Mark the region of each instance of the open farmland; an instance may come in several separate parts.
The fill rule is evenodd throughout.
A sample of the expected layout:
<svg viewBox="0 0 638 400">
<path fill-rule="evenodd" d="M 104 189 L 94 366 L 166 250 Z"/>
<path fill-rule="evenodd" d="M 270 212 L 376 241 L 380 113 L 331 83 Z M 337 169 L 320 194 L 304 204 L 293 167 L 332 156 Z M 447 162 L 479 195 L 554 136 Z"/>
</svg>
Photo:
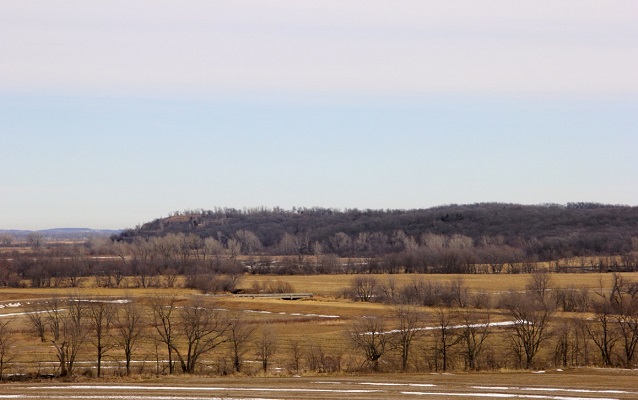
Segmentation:
<svg viewBox="0 0 638 400">
<path fill-rule="evenodd" d="M 178 378 L 166 377 L 133 382 L 111 381 L 98 383 L 92 382 L 60 383 L 50 382 L 2 385 L 1 398 L 34 399 L 99 399 L 103 398 L 188 400 L 197 399 L 345 399 L 452 399 L 457 398 L 470 399 L 501 398 L 567 400 L 611 400 L 634 399 L 638 396 L 638 389 L 635 384 L 638 374 L 634 371 L 598 370 L 581 370 L 577 371 L 549 371 L 543 374 L 526 372 L 458 374 L 434 374 L 366 375 L 294 377 L 212 378 Z"/>
<path fill-rule="evenodd" d="M 421 279 L 430 281 L 446 283 L 460 279 L 471 292 L 501 293 L 511 290 L 524 290 L 529 281 L 529 274 L 501 274 L 497 275 L 489 274 L 365 274 L 375 278 L 380 282 L 394 281 L 398 284 L 407 284 Z M 311 292 L 320 296 L 329 297 L 339 296 L 348 288 L 353 277 L 352 275 L 300 275 L 284 276 L 262 275 L 246 275 L 241 282 L 240 288 L 249 289 L 258 283 L 285 281 L 293 286 L 296 291 L 303 292 Z M 593 289 L 600 288 L 601 279 L 604 287 L 610 287 L 612 275 L 608 273 L 569 273 L 567 274 L 552 274 L 552 282 L 555 287 L 568 287 L 573 285 L 577 287 L 585 287 Z M 638 280 L 638 272 L 622 274 L 630 279 Z"/>
<path fill-rule="evenodd" d="M 177 326 L 185 325 L 185 310 L 205 309 L 214 311 L 213 316 L 221 321 L 239 321 L 250 333 L 242 343 L 237 366 L 233 362 L 233 348 L 225 330 L 216 345 L 193 362 L 189 374 L 213 376 L 237 373 L 241 365 L 241 375 L 271 375 L 275 376 L 361 373 L 374 369 L 383 372 L 460 372 L 468 370 L 467 355 L 462 345 L 463 326 L 475 326 L 475 335 L 484 335 L 483 347 L 476 355 L 476 363 L 472 370 L 559 369 L 605 365 L 596 344 L 595 313 L 554 310 L 547 328 L 548 335 L 528 366 L 517 360 L 511 341 L 517 319 L 499 303 L 512 294 L 527 293 L 532 275 L 433 275 L 403 274 L 399 275 L 365 275 L 376 280 L 379 288 L 392 282 L 397 288 L 417 282 L 429 282 L 443 289 L 453 284 L 462 286 L 466 297 L 485 295 L 490 298 L 489 307 L 478 308 L 467 305 L 434 306 L 412 305 L 409 309 L 419 314 L 419 325 L 414 327 L 415 339 L 403 366 L 397 342 L 390 343 L 378 360 L 367 359 L 366 353 L 352 342 L 353 333 L 366 335 L 367 321 L 383 321 L 375 328 L 380 336 L 395 338 L 402 319 L 397 313 L 398 305 L 372 299 L 365 301 L 351 297 L 353 283 L 359 276 L 332 275 L 288 276 L 245 276 L 237 286 L 247 291 L 257 286 L 277 285 L 284 282 L 297 292 L 311 292 L 315 295 L 309 299 L 292 300 L 258 297 L 238 297 L 231 295 L 209 295 L 183 288 L 123 289 L 95 288 L 88 279 L 80 288 L 5 288 L 0 290 L 0 323 L 7 322 L 13 333 L 2 373 L 8 376 L 60 375 L 60 356 L 51 326 L 53 319 L 71 314 L 75 307 L 84 313 L 84 339 L 77 349 L 73 367 L 75 376 L 96 376 L 96 343 L 90 322 L 91 313 L 99 304 L 120 313 L 131 304 L 141 309 L 141 336 L 131 358 L 131 375 L 144 377 L 152 375 L 169 376 L 172 364 L 176 373 L 183 373 L 177 358 L 170 358 L 159 331 L 161 325 L 157 318 L 158 304 L 175 311 L 172 322 Z M 548 299 L 562 287 L 586 288 L 592 297 L 610 294 L 616 278 L 630 283 L 638 280 L 637 273 L 619 274 L 549 274 Z M 112 324 L 105 339 L 108 343 L 101 360 L 102 378 L 126 375 L 123 348 L 116 340 L 117 331 Z M 268 338 L 273 339 L 273 349 L 266 368 L 257 345 Z M 616 346 L 611 366 L 622 366 L 621 339 L 619 335 L 615 340 Z M 33 325 L 36 314 L 48 325 L 41 341 Z M 454 338 L 443 356 L 440 349 L 442 331 Z M 172 344 L 178 350 L 188 345 L 186 337 L 182 337 Z M 579 347 L 561 348 L 566 342 L 579 343 Z M 595 321 L 586 326 L 582 325 L 584 320 Z"/>
</svg>

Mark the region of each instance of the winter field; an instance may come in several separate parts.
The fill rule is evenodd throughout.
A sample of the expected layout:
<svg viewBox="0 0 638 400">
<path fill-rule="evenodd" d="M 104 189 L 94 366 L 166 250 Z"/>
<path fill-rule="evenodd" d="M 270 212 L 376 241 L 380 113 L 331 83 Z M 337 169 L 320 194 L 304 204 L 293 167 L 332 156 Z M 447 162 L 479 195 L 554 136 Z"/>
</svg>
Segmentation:
<svg viewBox="0 0 638 400">
<path fill-rule="evenodd" d="M 586 350 L 591 361 L 588 366 L 560 365 L 556 357 L 562 326 L 577 320 L 593 321 L 594 314 L 555 312 L 550 325 L 550 333 L 531 368 L 511 367 L 510 340 L 516 321 L 500 309 L 471 309 L 477 323 L 457 319 L 464 311 L 460 309 L 444 309 L 456 313 L 445 328 L 454 335 L 471 325 L 478 334 L 489 324 L 489 332 L 475 370 L 469 373 L 459 341 L 450 348 L 447 372 L 440 363 L 441 307 L 418 307 L 422 318 L 405 373 L 400 373 L 400 359 L 396 348 L 389 348 L 380 360 L 379 373 L 370 374 L 370 363 L 366 364 L 363 352 L 350 342 L 352 328 L 360 321 L 382 318 L 387 325 L 377 333 L 382 336 L 396 335 L 398 323 L 393 306 L 373 301 L 363 302 L 345 296 L 355 276 L 246 276 L 240 285 L 246 289 L 285 281 L 298 292 L 313 292 L 315 297 L 295 301 L 255 297 L 213 296 L 182 288 L 122 289 L 95 288 L 88 283 L 78 288 L 0 288 L 0 323 L 10 320 L 11 339 L 2 373 L 7 380 L 0 382 L 0 399 L 274 399 L 487 399 L 491 398 L 575 400 L 594 399 L 638 399 L 638 369 L 616 367 L 599 368 L 598 350 L 591 342 Z M 89 329 L 78 348 L 73 377 L 48 378 L 60 374 L 60 364 L 50 330 L 42 342 L 33 330 L 30 315 L 65 316 L 80 302 L 85 311 L 94 310 L 93 305 L 109 305 L 120 311 L 133 303 L 143 307 L 143 333 L 133 355 L 130 376 L 125 376 L 123 349 L 111 341 L 101 361 L 102 377 L 96 378 L 95 338 Z M 183 312 L 194 304 L 243 321 L 254 328 L 241 353 L 241 372 L 232 369 L 230 344 L 226 341 L 200 357 L 193 372 L 185 373 L 177 368 L 173 375 L 169 370 L 166 350 L 157 334 L 157 322 L 153 322 L 153 301 L 176 298 L 176 310 Z M 473 275 L 460 277 L 447 275 L 377 275 L 380 286 L 394 279 L 396 285 L 406 285 L 419 277 L 445 285 L 461 278 L 469 294 L 486 293 L 496 298 L 509 291 L 524 291 L 531 276 L 521 275 Z M 551 274 L 553 288 L 570 284 L 589 288 L 590 292 L 610 290 L 611 274 Z M 255 345 L 267 334 L 277 344 L 264 370 Z M 638 281 L 636 273 L 621 275 L 628 281 Z M 31 376 L 30 381 L 21 381 L 21 376 Z M 182 341 L 174 345 L 180 348 L 186 344 Z M 615 350 L 622 344 L 617 340 Z"/>
<path fill-rule="evenodd" d="M 638 371 L 587 369 L 586 370 L 564 371 L 493 373 L 406 374 L 317 377 L 260 377 L 226 378 L 166 377 L 159 379 L 130 382 L 82 382 L 68 383 L 46 382 L 23 384 L 5 384 L 0 386 L 0 399 L 116 399 L 131 400 L 148 399 L 171 400 L 220 399 L 230 400 L 253 399 L 475 399 L 613 400 L 638 399 Z"/>
</svg>

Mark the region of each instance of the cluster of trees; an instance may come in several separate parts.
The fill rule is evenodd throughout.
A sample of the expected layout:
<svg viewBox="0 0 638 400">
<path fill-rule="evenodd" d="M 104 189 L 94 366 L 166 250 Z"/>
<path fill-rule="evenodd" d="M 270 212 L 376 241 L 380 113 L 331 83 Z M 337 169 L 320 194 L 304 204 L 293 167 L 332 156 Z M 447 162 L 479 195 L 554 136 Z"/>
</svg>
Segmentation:
<svg viewBox="0 0 638 400">
<path fill-rule="evenodd" d="M 147 239 L 138 238 L 129 243 L 118 243 L 104 237 L 96 238 L 81 244 L 54 244 L 33 249 L 29 252 L 18 250 L 0 252 L 0 286 L 17 287 L 27 285 L 34 287 L 79 287 L 91 277 L 98 287 L 175 287 L 180 276 L 187 275 L 186 284 L 207 291 L 231 291 L 246 270 L 246 266 L 238 261 L 235 255 L 213 238 L 203 239 L 195 235 L 171 234 L 166 236 Z"/>
<path fill-rule="evenodd" d="M 398 328 L 391 329 L 383 318 L 367 318 L 356 323 L 350 333 L 353 342 L 366 356 L 366 360 L 375 370 L 379 368 L 379 360 L 390 349 L 400 349 L 402 370 L 406 369 L 414 341 L 427 333 L 433 332 L 429 354 L 432 368 L 446 370 L 454 356 L 461 358 L 464 369 L 477 369 L 485 349 L 486 338 L 499 330 L 505 346 L 500 348 L 515 362 L 499 361 L 493 353 L 481 361 L 490 367 L 506 366 L 524 368 L 547 365 L 566 366 L 601 365 L 631 368 L 637 365 L 636 349 L 638 345 L 638 282 L 629 280 L 618 274 L 613 274 L 611 289 L 607 290 L 602 286 L 591 294 L 587 288 L 553 288 L 550 274 L 546 272 L 533 273 L 524 292 L 509 292 L 501 295 L 497 301 L 490 301 L 485 294 L 470 294 L 459 279 L 443 285 L 420 280 L 399 287 L 391 280 L 383 284 L 372 277 L 354 277 L 347 294 L 357 301 L 376 301 L 394 305 L 396 311 L 393 320 L 398 320 Z M 419 306 L 434 307 L 435 326 L 426 327 L 426 318 Z M 489 309 L 510 319 L 504 323 L 492 323 Z M 536 363 L 537 355 L 544 351 L 547 358 L 541 363 Z M 585 313 L 572 317 L 565 312 Z"/>
<path fill-rule="evenodd" d="M 470 237 L 458 234 L 448 236 L 440 234 L 426 233 L 416 237 L 407 235 L 402 231 L 395 231 L 390 237 L 380 233 L 360 233 L 354 239 L 341 231 L 330 237 L 328 250 L 321 242 L 309 242 L 308 235 L 284 233 L 280 241 L 270 249 L 266 248 L 256 233 L 242 228 L 229 236 L 221 234 L 204 238 L 194 233 L 173 233 L 150 237 L 136 236 L 127 241 L 114 241 L 105 237 L 95 237 L 81 244 L 42 244 L 41 239 L 35 234 L 29 251 L 8 248 L 0 253 L 0 286 L 78 287 L 90 276 L 100 287 L 172 287 L 179 284 L 209 292 L 233 291 L 244 273 L 258 274 L 383 273 L 530 273 L 538 269 L 538 258 L 529 258 L 525 250 L 508 244 L 502 236 L 493 237 L 483 236 L 478 242 Z M 621 255 L 576 258 L 553 261 L 551 270 L 557 272 L 573 271 L 582 272 L 638 271 L 638 237 L 630 240 L 630 248 Z M 337 255 L 354 246 L 363 254 L 380 254 L 376 256 L 341 258 Z M 539 243 L 532 241 L 525 245 L 532 248 Z M 185 281 L 178 280 L 179 276 L 186 276 Z"/>
<path fill-rule="evenodd" d="M 132 374 L 134 360 L 154 360 L 155 373 L 193 373 L 202 371 L 201 361 L 205 356 L 209 363 L 217 350 L 224 348 L 222 358 L 227 357 L 231 362 L 233 372 L 240 372 L 247 354 L 251 354 L 259 359 L 264 371 L 268 371 L 269 363 L 277 348 L 277 336 L 272 327 L 247 320 L 245 313 L 220 310 L 213 303 L 196 300 L 180 300 L 177 296 L 155 297 L 144 304 L 132 300 L 86 299 L 71 296 L 67 298 L 58 298 L 33 304 L 26 315 L 31 334 L 36 335 L 42 343 L 50 343 L 58 364 L 56 376 L 71 376 L 77 373 L 79 362 L 88 359 L 95 361 L 94 374 L 98 377 L 103 376 L 104 359 L 117 359 L 121 368 L 117 373 Z M 15 343 L 20 332 L 10 330 L 12 319 L 2 319 L 0 323 L 0 380 L 4 371 L 17 357 Z M 21 353 L 20 357 L 24 359 L 28 354 Z"/>
</svg>

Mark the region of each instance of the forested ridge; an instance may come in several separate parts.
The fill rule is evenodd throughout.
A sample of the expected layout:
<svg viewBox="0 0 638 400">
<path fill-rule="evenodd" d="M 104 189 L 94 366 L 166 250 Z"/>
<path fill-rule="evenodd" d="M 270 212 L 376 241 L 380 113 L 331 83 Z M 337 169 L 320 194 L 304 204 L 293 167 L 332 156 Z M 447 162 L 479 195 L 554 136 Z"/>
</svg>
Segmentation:
<svg viewBox="0 0 638 400">
<path fill-rule="evenodd" d="M 250 233 L 255 243 L 251 250 L 269 253 L 286 253 L 285 246 L 293 254 L 313 254 L 313 247 L 321 247 L 321 253 L 329 253 L 341 256 L 379 256 L 402 252 L 413 246 L 426 245 L 428 240 L 444 240 L 443 246 L 450 247 L 450 240 L 464 242 L 459 246 L 497 246 L 517 250 L 524 259 L 551 260 L 566 257 L 597 255 L 619 255 L 631 252 L 638 236 L 638 207 L 592 203 L 581 203 L 529 205 L 494 203 L 479 203 L 466 205 L 448 205 L 425 209 L 399 210 L 374 210 L 314 208 L 295 208 L 288 210 L 277 208 L 190 210 L 173 214 L 122 232 L 115 240 L 130 241 L 135 237 L 147 238 L 179 233 L 215 238 L 227 246 L 229 240 Z"/>
</svg>

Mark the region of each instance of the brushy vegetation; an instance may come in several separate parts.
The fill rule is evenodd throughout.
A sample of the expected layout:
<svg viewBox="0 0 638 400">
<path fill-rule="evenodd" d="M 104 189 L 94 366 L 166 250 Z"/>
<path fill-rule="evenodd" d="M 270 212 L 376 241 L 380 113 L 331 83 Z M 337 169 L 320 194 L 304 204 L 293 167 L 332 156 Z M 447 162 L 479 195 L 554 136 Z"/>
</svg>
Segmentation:
<svg viewBox="0 0 638 400">
<path fill-rule="evenodd" d="M 70 292 L 66 289 L 5 289 L 3 306 L 23 290 L 30 301 L 14 302 L 14 308 L 0 319 L 0 362 L 5 378 L 46 375 L 65 376 L 161 375 L 184 374 L 224 375 L 229 374 L 309 374 L 375 371 L 384 372 L 477 371 L 595 366 L 634 368 L 638 363 L 635 351 L 638 341 L 638 283 L 631 274 L 610 274 L 580 278 L 581 287 L 559 287 L 554 280 L 555 274 L 539 272 L 528 275 L 518 275 L 519 289 L 505 292 L 486 292 L 479 287 L 466 284 L 460 277 L 421 275 L 412 280 L 395 281 L 395 275 L 349 277 L 341 282 L 340 297 L 322 297 L 299 301 L 204 296 L 182 289 L 97 289 L 86 286 Z M 245 286 L 286 290 L 296 289 L 279 277 L 271 277 L 270 281 L 245 281 Z M 98 290 L 103 296 L 90 296 Z"/>
</svg>

